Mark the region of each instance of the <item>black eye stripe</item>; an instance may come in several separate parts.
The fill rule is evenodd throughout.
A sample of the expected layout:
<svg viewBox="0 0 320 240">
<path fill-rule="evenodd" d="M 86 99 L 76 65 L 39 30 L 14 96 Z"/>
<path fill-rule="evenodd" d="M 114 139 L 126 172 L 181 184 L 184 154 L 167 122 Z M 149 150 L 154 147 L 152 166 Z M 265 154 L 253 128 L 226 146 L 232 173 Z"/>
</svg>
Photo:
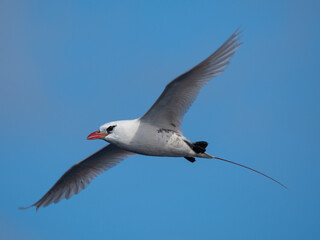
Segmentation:
<svg viewBox="0 0 320 240">
<path fill-rule="evenodd" d="M 107 131 L 108 133 L 112 131 L 116 126 L 117 125 L 112 125 L 114 126 L 109 126 L 107 129 Z"/>
</svg>

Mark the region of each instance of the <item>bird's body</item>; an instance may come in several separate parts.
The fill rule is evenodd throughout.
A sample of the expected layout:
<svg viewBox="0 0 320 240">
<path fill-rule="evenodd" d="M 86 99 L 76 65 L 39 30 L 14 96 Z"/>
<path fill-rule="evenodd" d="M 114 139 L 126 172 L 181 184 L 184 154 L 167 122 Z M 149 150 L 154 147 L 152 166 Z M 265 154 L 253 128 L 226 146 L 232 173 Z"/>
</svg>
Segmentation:
<svg viewBox="0 0 320 240">
<path fill-rule="evenodd" d="M 112 137 L 108 138 L 108 142 L 109 142 L 123 149 L 137 154 L 155 156 L 180 157 L 205 157 L 202 155 L 194 152 L 190 146 L 191 142 L 183 136 L 181 132 L 172 126 L 171 129 L 160 128 L 138 118 L 133 120 L 126 120 L 109 123 L 105 126 L 101 126 L 101 133 L 108 125 L 117 125 L 113 132 Z"/>
<path fill-rule="evenodd" d="M 101 139 L 110 143 L 110 144 L 83 160 L 71 167 L 41 199 L 32 205 L 37 208 L 46 206 L 52 203 L 56 203 L 65 198 L 67 199 L 83 190 L 95 177 L 110 168 L 114 166 L 127 157 L 135 154 L 139 154 L 153 156 L 184 157 L 191 162 L 195 162 L 195 157 L 204 158 L 213 158 L 242 166 L 265 176 L 280 184 L 280 183 L 260 172 L 242 165 L 227 160 L 212 156 L 206 153 L 207 142 L 203 141 L 197 142 L 192 142 L 183 136 L 181 128 L 182 121 L 185 114 L 196 98 L 201 88 L 213 78 L 223 72 L 235 52 L 242 45 L 239 41 L 239 31 L 236 31 L 223 45 L 205 60 L 193 68 L 178 77 L 169 83 L 163 92 L 147 113 L 138 119 L 110 122 L 101 126 L 99 130 L 89 135 L 86 139 Z"/>
</svg>

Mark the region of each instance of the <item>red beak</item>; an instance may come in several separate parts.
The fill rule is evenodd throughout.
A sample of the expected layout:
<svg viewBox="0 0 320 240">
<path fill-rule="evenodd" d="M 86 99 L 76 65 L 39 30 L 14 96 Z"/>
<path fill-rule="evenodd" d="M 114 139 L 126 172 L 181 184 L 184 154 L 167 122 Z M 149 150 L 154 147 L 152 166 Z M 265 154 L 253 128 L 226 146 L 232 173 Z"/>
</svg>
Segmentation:
<svg viewBox="0 0 320 240">
<path fill-rule="evenodd" d="M 97 131 L 96 131 L 92 133 L 87 137 L 87 140 L 102 139 L 109 134 L 103 132 Z"/>
</svg>

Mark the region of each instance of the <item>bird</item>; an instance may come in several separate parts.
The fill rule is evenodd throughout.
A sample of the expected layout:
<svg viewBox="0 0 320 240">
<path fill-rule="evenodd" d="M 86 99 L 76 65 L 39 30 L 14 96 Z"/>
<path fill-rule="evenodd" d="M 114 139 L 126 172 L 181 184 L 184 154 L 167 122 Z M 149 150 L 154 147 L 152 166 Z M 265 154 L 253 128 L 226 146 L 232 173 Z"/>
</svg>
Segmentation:
<svg viewBox="0 0 320 240">
<path fill-rule="evenodd" d="M 198 95 L 202 87 L 215 77 L 221 74 L 229 64 L 230 60 L 242 44 L 241 40 L 241 30 L 238 28 L 215 52 L 197 65 L 176 78 L 167 85 L 161 95 L 146 113 L 142 117 L 131 120 L 125 120 L 109 122 L 100 126 L 99 130 L 92 133 L 86 138 L 89 140 L 100 139 L 110 143 L 90 156 L 72 166 L 69 170 L 65 172 L 53 186 L 41 199 L 30 206 L 19 208 L 24 209 L 32 207 L 36 207 L 36 211 L 41 207 L 45 207 L 53 203 L 57 203 L 64 199 L 68 199 L 86 188 L 91 181 L 100 174 L 116 165 L 127 157 L 137 154 L 151 156 L 182 157 L 193 163 L 198 158 L 216 159 L 237 165 L 251 170 L 268 178 L 286 188 L 283 184 L 261 172 L 238 163 L 233 162 L 229 160 L 210 155 L 206 151 L 208 144 L 206 141 L 193 142 L 189 140 L 183 135 L 181 127 L 184 116 Z"/>
</svg>

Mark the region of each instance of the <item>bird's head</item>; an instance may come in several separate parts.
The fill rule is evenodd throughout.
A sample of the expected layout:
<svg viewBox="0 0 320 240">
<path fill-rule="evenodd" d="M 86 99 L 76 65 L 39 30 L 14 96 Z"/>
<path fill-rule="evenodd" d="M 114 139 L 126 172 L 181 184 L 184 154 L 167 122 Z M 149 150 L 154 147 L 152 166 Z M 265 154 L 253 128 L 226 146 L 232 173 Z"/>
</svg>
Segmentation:
<svg viewBox="0 0 320 240">
<path fill-rule="evenodd" d="M 113 139 L 116 138 L 116 129 L 118 124 L 115 122 L 111 122 L 103 125 L 99 128 L 99 130 L 92 133 L 87 137 L 87 141 L 88 140 L 100 139 L 108 141 Z"/>
</svg>

